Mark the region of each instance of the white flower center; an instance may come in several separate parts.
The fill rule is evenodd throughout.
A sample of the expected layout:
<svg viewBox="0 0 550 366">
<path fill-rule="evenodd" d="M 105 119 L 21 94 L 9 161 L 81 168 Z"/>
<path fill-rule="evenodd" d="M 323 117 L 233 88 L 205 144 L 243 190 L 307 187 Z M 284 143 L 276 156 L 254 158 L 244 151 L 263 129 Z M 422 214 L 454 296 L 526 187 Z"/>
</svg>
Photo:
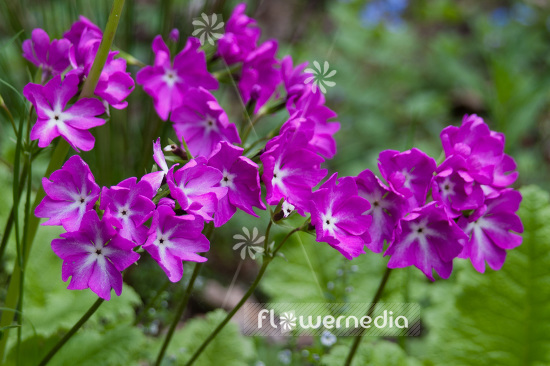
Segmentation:
<svg viewBox="0 0 550 366">
<path fill-rule="evenodd" d="M 48 117 L 49 118 L 48 123 L 50 125 L 55 125 L 60 130 L 64 130 L 65 128 L 65 120 L 72 118 L 72 117 L 73 116 L 68 113 L 63 112 L 62 107 L 61 105 L 56 105 L 53 110 L 49 110 L 45 109 L 43 111 Z"/>
<path fill-rule="evenodd" d="M 450 177 L 446 177 L 444 181 L 439 184 L 439 189 L 440 187 L 441 194 L 444 198 L 455 193 L 454 191 L 455 183 L 451 182 L 449 178 Z"/>
<path fill-rule="evenodd" d="M 278 161 L 275 165 L 273 172 L 272 185 L 283 186 L 283 184 L 282 179 L 287 176 L 287 172 L 281 169 L 280 165 L 280 161 Z"/>
<path fill-rule="evenodd" d="M 131 214 L 131 212 L 128 206 L 122 206 L 124 207 L 119 207 L 118 212 L 118 217 L 123 220 L 128 220 Z"/>
<path fill-rule="evenodd" d="M 333 236 L 336 228 L 337 219 L 333 216 L 331 212 L 330 211 L 326 213 L 321 215 L 322 223 L 323 227 L 323 231 L 328 231 Z"/>
<path fill-rule="evenodd" d="M 412 176 L 409 171 L 408 171 L 404 169 L 402 172 L 401 172 L 405 179 L 403 186 L 407 188 L 411 188 L 411 186 L 410 182 L 412 178 Z"/>
<path fill-rule="evenodd" d="M 205 131 L 205 135 L 207 135 L 211 133 L 212 132 L 220 132 L 216 123 L 216 119 L 210 116 L 206 116 L 206 118 L 204 121 Z"/>
<path fill-rule="evenodd" d="M 165 83 L 171 88 L 178 82 L 182 81 L 181 80 L 176 71 L 172 69 L 166 69 L 164 74 L 162 78 Z"/>
<path fill-rule="evenodd" d="M 235 174 L 231 174 L 231 173 L 224 169 L 223 173 L 222 171 L 223 177 L 220 183 L 220 185 L 223 187 L 227 187 L 230 189 L 235 189 L 234 180 L 236 176 Z"/>
</svg>

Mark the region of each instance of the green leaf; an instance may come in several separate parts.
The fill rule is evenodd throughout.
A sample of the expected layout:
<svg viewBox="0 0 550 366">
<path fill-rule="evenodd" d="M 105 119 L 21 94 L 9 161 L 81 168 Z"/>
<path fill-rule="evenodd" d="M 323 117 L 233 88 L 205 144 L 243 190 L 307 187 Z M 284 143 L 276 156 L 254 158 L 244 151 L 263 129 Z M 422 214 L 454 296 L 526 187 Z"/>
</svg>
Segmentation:
<svg viewBox="0 0 550 366">
<path fill-rule="evenodd" d="M 124 366 L 135 363 L 130 360 L 138 361 L 145 338 L 142 332 L 130 326 L 119 326 L 119 327 L 102 332 L 91 329 L 85 329 L 72 337 L 58 352 L 51 360 L 51 365 L 62 366 L 93 366 L 97 365 L 114 366 Z M 26 339 L 21 345 L 20 360 L 19 365 L 37 365 L 44 356 L 56 343 L 61 337 L 53 336 L 48 338 L 38 336 Z M 15 364 L 15 354 L 16 350 L 14 346 L 8 356 L 6 366 Z"/>
<path fill-rule="evenodd" d="M 380 254 L 369 251 L 350 261 L 344 257 L 335 249 L 328 244 L 316 242 L 313 236 L 301 233 L 292 236 L 281 250 L 286 260 L 276 258 L 270 265 L 260 284 L 261 289 L 270 296 L 269 301 L 274 303 L 333 302 L 370 303 L 377 289 L 386 267 L 387 259 Z M 413 268 L 396 270 L 392 274 L 384 292 L 383 300 L 387 302 L 399 302 L 418 301 L 428 295 L 430 289 L 423 285 L 429 282 L 419 270 Z M 275 239 L 276 244 L 280 241 L 282 235 L 277 235 Z"/>
<path fill-rule="evenodd" d="M 68 283 L 63 282 L 61 278 L 62 261 L 52 252 L 50 243 L 62 230 L 58 228 L 42 227 L 37 237 L 37 241 L 33 248 L 25 273 L 25 295 L 23 315 L 28 321 L 34 325 L 38 334 L 48 337 L 62 330 L 67 330 L 74 325 L 98 297 L 90 289 L 76 291 L 67 289 Z M 141 301 L 138 295 L 131 287 L 124 285 L 121 297 L 117 297 L 113 290 L 111 300 L 102 304 L 86 325 L 91 325 L 100 323 L 105 324 L 128 323 L 132 321 L 135 315 L 134 307 L 138 306 Z M 34 332 L 31 327 L 23 325 L 23 338 L 33 336 Z"/>
<path fill-rule="evenodd" d="M 352 362 L 351 366 L 376 366 L 380 365 L 391 366 L 414 366 L 422 364 L 418 360 L 407 356 L 405 352 L 396 344 L 391 342 L 381 340 L 374 342 L 369 342 L 364 339 L 357 351 Z M 329 354 L 325 355 L 322 359 L 322 365 L 329 366 L 341 366 L 348 355 L 349 351 L 349 347 L 345 345 L 338 345 L 333 348 Z"/>
<path fill-rule="evenodd" d="M 484 274 L 477 273 L 472 268 L 462 271 L 459 280 L 462 290 L 457 296 L 454 308 L 449 309 L 446 317 L 439 317 L 440 322 L 432 322 L 431 337 L 433 357 L 437 364 L 456 365 L 550 365 L 550 225 L 550 213 L 549 194 L 533 186 L 522 189 L 523 200 L 519 213 L 524 225 L 523 244 L 516 249 L 509 251 L 506 262 L 500 271 L 490 271 Z"/>
<path fill-rule="evenodd" d="M 230 322 L 225 327 L 208 346 L 194 364 L 197 366 L 217 366 L 222 364 L 225 366 L 246 366 L 253 355 L 253 346 L 250 338 L 246 338 L 242 336 L 236 324 Z M 194 352 L 225 317 L 226 313 L 222 310 L 218 310 L 208 313 L 204 319 L 195 318 L 191 320 L 180 330 L 176 332 L 168 348 L 165 359 L 171 360 L 177 365 L 184 365 Z"/>
</svg>

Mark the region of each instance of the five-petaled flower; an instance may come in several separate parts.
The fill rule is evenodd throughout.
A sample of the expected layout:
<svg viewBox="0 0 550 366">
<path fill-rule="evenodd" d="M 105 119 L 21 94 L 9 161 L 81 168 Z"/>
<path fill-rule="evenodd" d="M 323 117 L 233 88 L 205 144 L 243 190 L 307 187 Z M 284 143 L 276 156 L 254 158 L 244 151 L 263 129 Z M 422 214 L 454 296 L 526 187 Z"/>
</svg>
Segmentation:
<svg viewBox="0 0 550 366">
<path fill-rule="evenodd" d="M 76 150 L 90 151 L 93 147 L 96 140 L 88 129 L 105 124 L 105 120 L 97 117 L 105 112 L 105 108 L 99 100 L 91 98 L 83 98 L 68 106 L 72 98 L 76 96 L 78 91 L 79 78 L 75 75 L 68 75 L 61 81 L 61 76 L 57 75 L 44 86 L 30 83 L 25 86 L 23 93 L 28 100 L 34 105 L 38 118 L 31 131 L 30 136 L 31 140 L 39 140 L 38 147 L 47 147 L 55 137 L 61 136 Z"/>
<path fill-rule="evenodd" d="M 165 272 L 171 282 L 177 282 L 182 278 L 183 272 L 183 266 L 182 261 L 205 262 L 206 258 L 199 255 L 196 253 L 207 252 L 210 246 L 208 240 L 201 232 L 205 223 L 201 217 L 190 215 L 176 216 L 172 208 L 165 205 L 160 205 L 153 215 L 153 219 L 148 234 L 148 238 L 143 247 L 158 263 Z"/>
<path fill-rule="evenodd" d="M 184 96 L 190 88 L 195 88 L 202 87 L 209 90 L 218 89 L 218 82 L 208 71 L 206 65 L 206 61 L 204 52 L 200 50 L 200 41 L 196 38 L 189 38 L 184 49 L 176 55 L 172 63 L 169 49 L 161 36 L 157 36 L 153 41 L 152 47 L 155 54 L 155 61 L 153 66 L 146 66 L 139 71 L 136 76 L 137 83 L 143 86 L 144 91 L 152 97 L 154 102 L 154 107 L 161 119 L 166 120 L 169 114 L 182 104 L 185 100 Z"/>
<path fill-rule="evenodd" d="M 441 278 L 448 278 L 452 272 L 453 261 L 461 252 L 467 236 L 454 221 L 449 219 L 443 207 L 436 202 L 432 202 L 422 207 L 415 209 L 399 221 L 394 240 L 390 244 L 384 255 L 391 257 L 388 263 L 388 268 L 400 268 L 414 265 L 422 271 L 430 280 L 434 280 L 432 271 L 435 270 Z"/>
<path fill-rule="evenodd" d="M 311 222 L 315 227 L 318 242 L 326 242 L 339 251 L 347 258 L 351 259 L 364 253 L 364 246 L 371 241 L 368 230 L 373 218 L 365 213 L 370 207 L 369 202 L 358 195 L 357 185 L 352 177 L 344 177 L 339 179 L 337 185 L 337 173 L 335 173 L 316 191 L 311 195 Z"/>
<path fill-rule="evenodd" d="M 52 250 L 63 260 L 62 275 L 62 280 L 66 282 L 70 276 L 71 279 L 68 289 L 77 290 L 89 288 L 100 297 L 106 300 L 110 300 L 112 288 L 119 297 L 121 293 L 123 281 L 121 272 L 139 259 L 139 254 L 133 251 L 135 244 L 124 238 L 105 220 L 100 220 L 96 212 L 92 210 L 87 212 L 84 216 L 79 230 L 61 234 L 61 239 L 52 240 Z"/>
<path fill-rule="evenodd" d="M 138 245 L 143 244 L 147 237 L 148 228 L 143 224 L 152 215 L 155 205 L 152 200 L 154 193 L 150 184 L 145 181 L 136 182 L 137 178 L 131 177 L 109 188 L 103 187 L 101 195 L 101 203 L 100 208 L 105 211 L 104 218 L 120 229 L 120 235 L 129 240 L 133 241 Z"/>
<path fill-rule="evenodd" d="M 60 170 L 54 171 L 49 178 L 43 178 L 42 181 L 46 196 L 36 208 L 35 215 L 42 218 L 50 218 L 42 225 L 62 225 L 65 230 L 70 231 L 76 231 L 80 226 L 83 217 L 85 213 L 93 208 L 99 196 L 100 188 L 95 182 L 94 178 L 87 164 L 82 160 L 80 156 L 76 155 L 70 158 L 63 166 Z"/>
<path fill-rule="evenodd" d="M 51 75 L 57 75 L 62 73 L 70 65 L 69 58 L 69 51 L 71 47 L 71 42 L 66 39 L 54 40 L 50 41 L 48 34 L 44 30 L 37 28 L 32 31 L 31 39 L 25 40 L 22 45 L 23 53 L 23 57 L 24 57 L 38 67 L 42 68 L 43 75 L 42 80 L 44 81 Z"/>
</svg>

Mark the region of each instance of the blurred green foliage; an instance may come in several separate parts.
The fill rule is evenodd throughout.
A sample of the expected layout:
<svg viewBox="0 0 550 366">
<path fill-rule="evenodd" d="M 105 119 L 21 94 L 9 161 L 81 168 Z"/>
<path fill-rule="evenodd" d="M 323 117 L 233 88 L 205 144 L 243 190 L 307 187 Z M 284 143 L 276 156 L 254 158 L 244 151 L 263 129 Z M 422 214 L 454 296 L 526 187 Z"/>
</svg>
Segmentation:
<svg viewBox="0 0 550 366">
<path fill-rule="evenodd" d="M 415 268 L 393 271 L 383 301 L 421 303 L 423 336 L 412 339 L 365 339 L 353 365 L 549 365 L 550 270 L 548 221 L 550 217 L 549 190 L 550 132 L 550 60 L 549 1 L 411 0 L 398 27 L 364 24 L 365 1 L 281 1 L 249 1 L 249 13 L 258 19 L 265 38 L 276 37 L 280 42 L 279 56 L 291 54 L 296 63 L 328 60 L 337 73 L 327 95 L 327 105 L 337 112 L 342 128 L 336 136 L 339 154 L 325 165 L 341 175 L 354 175 L 367 168 L 375 170 L 378 153 L 385 149 L 404 150 L 416 145 L 437 159 L 441 153 L 439 131 L 448 124 L 459 124 L 465 112 L 481 114 L 493 129 L 507 134 L 506 151 L 516 158 L 520 175 L 517 185 L 536 184 L 544 189 L 526 187 L 520 214 L 525 225 L 524 244 L 510 253 L 502 271 L 479 274 L 465 261 L 458 261 L 450 280 L 430 282 Z M 99 311 L 51 362 L 56 365 L 130 365 L 151 363 L 160 345 L 158 336 L 169 322 L 188 277 L 179 284 L 166 285 L 165 274 L 149 259 L 126 272 L 123 295 L 102 305 Z M 288 242 L 267 272 L 257 295 L 259 300 L 277 302 L 370 302 L 387 262 L 381 255 L 369 253 L 349 262 L 326 244 L 316 243 L 311 235 L 301 234 Z M 61 262 L 50 250 L 49 242 L 60 233 L 54 229 L 41 229 L 26 273 L 21 364 L 35 364 L 96 299 L 90 291 L 68 291 L 60 278 Z M 21 57 L 21 43 L 38 26 L 57 39 L 82 14 L 103 28 L 109 13 L 110 1 L 6 0 L 0 3 L 0 93 L 16 120 L 21 117 L 20 97 L 7 83 L 20 92 L 37 70 Z M 83 153 L 100 185 L 112 185 L 129 176 L 138 176 L 151 168 L 151 140 L 159 135 L 176 140 L 168 124 L 160 122 L 149 98 L 138 85 L 128 100 L 129 108 L 121 111 L 113 110 L 109 123 L 92 131 L 98 142 L 93 152 Z M 232 323 L 197 361 L 201 365 L 262 365 L 342 364 L 351 340 L 341 338 L 331 349 L 316 339 L 277 341 L 244 338 Z M 154 58 L 149 45 L 155 35 L 177 27 L 181 33 L 180 47 L 192 30 L 191 19 L 202 13 L 220 12 L 226 20 L 237 1 L 128 1 L 115 41 L 115 47 L 148 64 Z M 243 226 L 265 229 L 266 214 L 258 224 L 242 213 L 214 235 L 208 262 L 199 279 L 229 286 L 240 260 L 231 237 Z M 179 365 L 225 314 L 199 295 L 191 300 L 184 327 L 177 331 L 163 365 Z M 12 199 L 11 190 L 15 137 L 3 110 L 0 114 L 0 225 L 6 221 Z M 241 107 L 230 84 L 216 95 L 234 122 L 241 120 Z M 256 273 L 255 263 L 247 259 L 238 278 L 238 286 L 247 287 Z M 49 147 L 36 161 L 32 187 L 37 188 L 51 152 Z M 15 255 L 12 241 L 0 274 L 0 281 L 7 282 Z M 263 121 L 257 132 L 270 131 L 286 117 L 282 114 Z M 535 13 L 528 22 L 511 14 L 517 6 L 527 6 Z M 16 364 L 13 339 L 7 365 Z M 288 229 L 274 228 L 276 240 Z M 145 314 L 141 313 L 152 298 L 156 300 Z M 5 298 L 5 286 L 0 286 L 0 300 Z M 130 65 L 133 77 L 139 67 Z M 134 326 L 138 311 L 139 327 Z"/>
</svg>

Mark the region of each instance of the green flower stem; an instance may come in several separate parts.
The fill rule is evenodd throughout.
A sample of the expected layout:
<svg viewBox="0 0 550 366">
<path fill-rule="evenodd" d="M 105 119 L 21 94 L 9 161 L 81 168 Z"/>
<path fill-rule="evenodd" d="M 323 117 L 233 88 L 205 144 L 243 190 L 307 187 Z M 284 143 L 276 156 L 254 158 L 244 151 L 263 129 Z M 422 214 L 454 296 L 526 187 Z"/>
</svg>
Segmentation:
<svg viewBox="0 0 550 366">
<path fill-rule="evenodd" d="M 31 216 L 33 216 L 31 210 L 30 211 L 32 184 L 32 159 L 29 153 L 26 157 L 25 166 L 29 167 L 27 168 L 28 173 L 27 184 L 26 198 L 24 212 L 24 223 L 25 227 L 27 226 Z M 19 365 L 20 349 L 22 337 L 22 326 L 23 304 L 24 297 L 22 295 L 24 292 L 25 268 L 25 264 L 21 269 L 21 277 L 19 289 L 21 295 L 18 302 L 19 324 L 20 325 L 17 329 L 17 362 Z M 22 252 L 25 252 L 27 236 L 29 234 L 24 230 L 22 238 Z M 26 130 L 30 133 L 30 127 Z"/>
<path fill-rule="evenodd" d="M 175 330 L 186 308 L 196 279 L 202 267 L 204 262 L 196 263 L 194 270 L 190 279 L 183 298 L 178 308 L 174 319 L 171 324 L 158 355 L 155 364 L 157 366 L 161 365 L 163 358 L 171 340 L 173 336 Z"/>
<path fill-rule="evenodd" d="M 104 301 L 102 298 L 98 298 L 90 308 L 79 320 L 62 339 L 57 342 L 57 343 L 50 351 L 42 360 L 39 364 L 39 366 L 45 366 L 51 359 L 64 345 L 82 326 L 95 312 Z"/>
<path fill-rule="evenodd" d="M 372 301 L 367 314 L 368 317 L 371 317 L 374 312 L 377 303 L 381 297 L 386 284 L 392 271 L 392 269 L 388 267 L 385 272 L 382 278 L 376 293 Z M 356 337 L 352 346 L 345 361 L 344 366 L 350 366 L 357 350 L 363 337 L 366 332 L 366 328 L 363 328 L 360 334 Z"/>
<path fill-rule="evenodd" d="M 281 110 L 281 109 L 285 107 L 285 100 L 270 107 L 262 107 L 249 123 L 246 127 L 246 129 L 242 135 L 242 145 L 244 145 L 250 134 L 260 119 L 267 115 L 274 114 Z"/>
<path fill-rule="evenodd" d="M 232 318 L 254 292 L 265 272 L 269 264 L 273 259 L 278 251 L 291 235 L 298 231 L 302 230 L 302 226 L 294 229 L 287 234 L 271 255 L 264 256 L 264 260 L 259 272 L 251 286 L 235 307 L 227 315 L 224 319 L 215 329 L 203 342 L 199 348 L 195 351 L 190 360 L 184 365 L 189 366 L 193 364 L 204 350 Z"/>
<path fill-rule="evenodd" d="M 115 0 L 105 29 L 103 37 L 92 67 L 83 87 L 80 98 L 93 96 L 98 81 L 110 50 L 119 21 L 122 9 L 124 4 L 124 0 Z M 20 267 L 18 262 L 16 261 L 12 276 L 10 281 L 6 298 L 5 307 L 12 308 L 16 308 L 17 302 L 19 298 L 19 289 L 21 278 Z M 53 153 L 45 176 L 49 176 L 53 171 L 59 169 L 62 165 L 69 150 L 70 146 L 64 139 L 60 139 Z M 33 215 L 29 218 L 28 225 L 24 230 L 28 233 L 27 242 L 23 253 L 22 264 L 24 265 L 28 259 L 40 220 Z M 0 328 L 11 325 L 15 314 L 11 312 L 3 312 L 0 321 Z M 3 334 L 0 340 L 0 362 L 4 361 L 6 344 L 9 333 L 7 329 Z M 36 195 L 32 212 L 46 195 L 42 187 Z"/>
<path fill-rule="evenodd" d="M 20 190 L 16 196 L 16 200 L 13 204 L 7 221 L 4 229 L 2 239 L 0 245 L 0 265 L 1 265 L 3 257 L 14 222 L 15 213 L 14 206 L 19 204 L 21 197 L 21 192 Z M 20 185 L 24 185 L 28 174 L 28 170 L 29 166 L 25 163 L 22 171 L 20 175 L 19 182 Z"/>
<path fill-rule="evenodd" d="M 91 69 L 85 82 L 79 98 L 85 98 L 92 97 L 93 95 L 111 48 L 116 32 L 121 15 L 125 0 L 114 0 L 113 6 L 110 13 L 102 39 Z"/>
</svg>

